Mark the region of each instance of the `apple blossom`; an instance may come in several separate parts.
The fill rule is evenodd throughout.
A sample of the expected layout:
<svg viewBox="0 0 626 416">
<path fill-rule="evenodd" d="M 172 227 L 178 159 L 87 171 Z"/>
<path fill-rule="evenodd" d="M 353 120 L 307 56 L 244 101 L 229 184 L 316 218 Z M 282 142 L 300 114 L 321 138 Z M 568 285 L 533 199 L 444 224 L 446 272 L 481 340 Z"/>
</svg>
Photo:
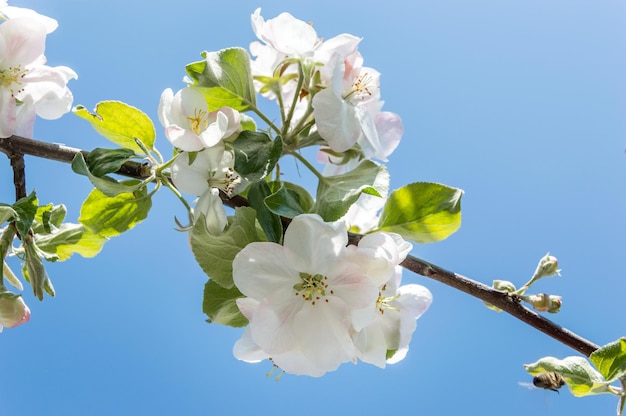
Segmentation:
<svg viewBox="0 0 626 416">
<path fill-rule="evenodd" d="M 21 296 L 6 291 L 1 293 L 0 294 L 0 332 L 2 332 L 3 327 L 12 328 L 21 324 L 29 321 L 30 317 L 30 310 L 23 300 Z"/>
<path fill-rule="evenodd" d="M 184 151 L 198 151 L 215 145 L 220 141 L 229 137 L 241 131 L 240 118 L 240 113 L 229 107 L 225 107 L 213 112 L 209 112 L 207 103 L 202 94 L 189 86 L 180 90 L 174 95 L 172 89 L 168 88 L 162 93 L 158 111 L 159 120 L 165 129 L 165 136 L 174 146 Z"/>
<path fill-rule="evenodd" d="M 225 150 L 225 144 L 221 141 L 214 146 L 206 148 L 199 152 L 195 153 L 182 152 L 173 163 L 171 174 L 173 183 L 180 191 L 190 194 L 199 196 L 194 214 L 196 221 L 200 213 L 204 214 L 207 220 L 207 227 L 211 233 L 220 233 L 226 227 L 226 215 L 219 194 L 219 190 L 223 191 L 226 195 L 231 196 L 245 186 L 241 178 L 234 170 L 234 158 L 232 152 Z"/>
<path fill-rule="evenodd" d="M 70 109 L 73 97 L 66 85 L 70 78 L 78 78 L 74 71 L 66 67 L 51 67 L 44 65 L 47 59 L 43 56 L 46 35 L 50 31 L 50 25 L 41 15 L 24 13 L 18 13 L 17 17 L 11 18 L 0 24 L 0 137 L 9 137 L 14 134 L 31 137 L 35 115 L 49 119 L 58 118 Z"/>
<path fill-rule="evenodd" d="M 235 258 L 233 264 L 233 278 L 236 285 L 243 294 L 254 300 L 240 305 L 249 318 L 249 327 L 235 351 L 237 358 L 248 361 L 257 361 L 265 355 L 271 357 L 275 364 L 288 373 L 318 376 L 336 369 L 340 364 L 355 359 L 356 351 L 351 336 L 357 311 L 375 304 L 378 292 L 376 284 L 363 272 L 358 264 L 349 261 L 347 247 L 347 234 L 343 222 L 325 223 L 318 215 L 304 214 L 294 218 L 284 235 L 284 246 L 269 242 L 250 243 Z"/>
<path fill-rule="evenodd" d="M 393 277 L 380 288 L 379 295 L 375 309 L 375 318 L 373 322 L 354 335 L 354 341 L 359 353 L 359 359 L 382 368 L 387 364 L 396 363 L 404 359 L 407 353 L 412 335 L 416 328 L 416 321 L 428 308 L 432 302 L 432 296 L 429 290 L 423 286 L 415 284 L 411 284 L 398 287 L 400 283 L 402 270 L 401 266 L 397 266 Z M 387 359 L 389 352 L 393 352 L 393 356 Z"/>
</svg>

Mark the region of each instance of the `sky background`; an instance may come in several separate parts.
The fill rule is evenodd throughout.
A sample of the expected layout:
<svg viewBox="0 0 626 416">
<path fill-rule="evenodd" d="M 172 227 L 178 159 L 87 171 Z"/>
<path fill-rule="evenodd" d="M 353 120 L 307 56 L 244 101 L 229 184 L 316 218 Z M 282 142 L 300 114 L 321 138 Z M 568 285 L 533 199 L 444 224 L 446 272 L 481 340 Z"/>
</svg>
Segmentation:
<svg viewBox="0 0 626 416">
<path fill-rule="evenodd" d="M 11 5 L 29 7 L 57 19 L 61 27 L 47 38 L 48 64 L 71 66 L 80 78 L 69 83 L 76 101 L 90 109 L 100 100 L 121 100 L 142 109 L 156 122 L 160 152 L 171 151 L 157 117 L 158 98 L 165 88 L 181 89 L 186 64 L 200 59 L 200 51 L 247 45 L 255 39 L 248 17 L 260 5 L 267 20 L 284 11 L 313 24 L 319 36 L 327 39 L 344 32 L 363 37 L 360 48 L 367 65 L 380 71 L 384 109 L 402 115 L 405 129 L 403 140 L 388 164 L 394 189 L 414 181 L 436 181 L 463 189 L 463 224 L 459 231 L 441 243 L 415 246 L 411 254 L 488 284 L 494 279 L 506 279 L 520 285 L 530 277 L 539 258 L 549 251 L 561 261 L 562 277 L 539 281 L 535 290 L 563 296 L 564 306 L 553 320 L 600 345 L 626 335 L 623 301 L 626 286 L 624 256 L 626 220 L 626 5 L 620 0 L 399 1 L 200 1 L 152 2 L 142 1 L 14 0 Z M 423 415 L 474 414 L 497 415 L 614 414 L 616 401 L 611 395 L 575 399 L 565 387 L 560 394 L 519 386 L 530 381 L 522 366 L 547 355 L 563 358 L 576 352 L 507 315 L 489 311 L 480 301 L 432 280 L 405 272 L 404 281 L 427 285 L 435 299 L 429 311 L 419 321 L 407 359 L 384 370 L 365 364 L 347 364 L 319 379 L 285 375 L 277 382 L 265 376 L 271 365 L 239 363 L 232 355 L 232 346 L 243 330 L 207 324 L 200 305 L 206 277 L 194 261 L 184 234 L 174 231 L 174 215 L 184 219 L 184 210 L 171 194 L 164 190 L 156 196 L 149 218 L 131 231 L 108 242 L 97 259 L 72 258 L 69 262 L 46 265 L 58 295 L 39 303 L 28 286 L 23 295 L 33 314 L 29 323 L 0 333 L 0 414 L 9 416 L 54 415 L 210 415 L 418 414 Z M 27 157 L 27 187 L 36 189 L 41 203 L 65 203 L 69 211 L 67 220 L 76 221 L 81 203 L 92 188 L 87 179 L 72 173 L 69 165 Z M 70 114 L 54 122 L 37 120 L 34 138 L 86 149 L 111 146 L 83 120 Z M 0 201 L 12 204 L 14 193 L 8 160 L 0 165 Z M 300 182 L 294 168 L 290 181 Z"/>
</svg>

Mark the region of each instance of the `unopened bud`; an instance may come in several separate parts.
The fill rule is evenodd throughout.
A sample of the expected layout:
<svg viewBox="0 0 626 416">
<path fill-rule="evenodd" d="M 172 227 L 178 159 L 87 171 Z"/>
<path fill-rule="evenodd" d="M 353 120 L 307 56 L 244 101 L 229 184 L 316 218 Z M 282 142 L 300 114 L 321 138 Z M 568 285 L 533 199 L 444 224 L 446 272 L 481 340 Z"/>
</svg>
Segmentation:
<svg viewBox="0 0 626 416">
<path fill-rule="evenodd" d="M 522 299 L 532 305 L 535 310 L 542 312 L 558 313 L 562 304 L 562 300 L 561 296 L 550 295 L 543 293 L 542 294 L 522 296 Z"/>
<path fill-rule="evenodd" d="M 0 332 L 3 327 L 11 328 L 29 321 L 30 317 L 30 310 L 23 300 L 21 296 L 8 292 L 0 293 Z"/>
<path fill-rule="evenodd" d="M 560 276 L 560 269 L 558 269 L 558 262 L 557 257 L 551 256 L 548 252 L 539 262 L 537 270 L 541 275 L 541 277 L 549 277 L 555 275 Z"/>
<path fill-rule="evenodd" d="M 515 286 L 512 282 L 508 281 L 500 280 L 494 280 L 493 283 L 492 287 L 495 289 L 503 291 L 509 293 L 511 293 L 516 291 L 516 287 Z"/>
</svg>

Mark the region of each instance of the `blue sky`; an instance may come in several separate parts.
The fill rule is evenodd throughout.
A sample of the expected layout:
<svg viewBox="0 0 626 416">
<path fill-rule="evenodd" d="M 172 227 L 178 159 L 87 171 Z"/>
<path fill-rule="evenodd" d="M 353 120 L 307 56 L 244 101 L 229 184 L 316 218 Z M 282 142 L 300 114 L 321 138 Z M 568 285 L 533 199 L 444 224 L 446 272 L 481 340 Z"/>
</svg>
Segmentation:
<svg viewBox="0 0 626 416">
<path fill-rule="evenodd" d="M 564 296 L 564 306 L 553 320 L 601 345 L 626 335 L 623 305 L 625 268 L 622 256 L 626 241 L 626 116 L 626 5 L 618 1 L 466 1 L 462 0 L 361 2 L 315 1 L 142 2 L 138 1 L 16 0 L 9 4 L 32 8 L 57 19 L 61 27 L 48 38 L 46 54 L 50 65 L 69 65 L 80 77 L 70 83 L 76 103 L 91 108 L 100 100 L 121 100 L 144 110 L 157 124 L 159 150 L 169 152 L 156 113 L 161 91 L 181 88 L 185 64 L 197 60 L 201 51 L 248 45 L 255 40 L 248 17 L 260 5 L 267 19 L 285 11 L 312 24 L 324 39 L 345 32 L 364 37 L 360 47 L 366 64 L 382 72 L 381 91 L 386 110 L 401 114 L 406 134 L 389 163 L 393 189 L 414 181 L 436 181 L 464 189 L 462 229 L 443 242 L 413 248 L 414 255 L 486 283 L 499 278 L 522 284 L 531 274 L 539 258 L 549 251 L 559 258 L 563 276 L 537 283 L 537 290 Z M 149 218 L 134 230 L 110 241 L 96 259 L 77 258 L 47 267 L 58 294 L 39 303 L 27 288 L 24 297 L 33 312 L 30 323 L 0 334 L 0 411 L 3 415 L 258 414 L 290 415 L 407 413 L 428 415 L 469 414 L 501 415 L 614 414 L 616 401 L 609 395 L 576 399 L 565 389 L 559 394 L 519 386 L 530 379 L 521 366 L 545 356 L 565 357 L 575 352 L 507 315 L 491 312 L 479 301 L 428 279 L 405 272 L 404 281 L 425 284 L 434 294 L 433 306 L 419 321 L 407 359 L 384 370 L 362 364 L 346 365 L 320 379 L 284 375 L 279 382 L 266 378 L 267 364 L 251 365 L 235 360 L 231 349 L 241 330 L 206 324 L 201 305 L 205 277 L 189 251 L 185 235 L 174 231 L 174 217 L 185 213 L 170 194 L 160 192 Z M 63 164 L 27 157 L 27 187 L 37 190 L 41 202 L 65 203 L 73 221 L 91 185 Z M 82 120 L 70 114 L 54 122 L 37 121 L 35 138 L 87 149 L 110 146 Z M 0 200 L 9 203 L 14 195 L 8 162 L 1 164 Z"/>
</svg>

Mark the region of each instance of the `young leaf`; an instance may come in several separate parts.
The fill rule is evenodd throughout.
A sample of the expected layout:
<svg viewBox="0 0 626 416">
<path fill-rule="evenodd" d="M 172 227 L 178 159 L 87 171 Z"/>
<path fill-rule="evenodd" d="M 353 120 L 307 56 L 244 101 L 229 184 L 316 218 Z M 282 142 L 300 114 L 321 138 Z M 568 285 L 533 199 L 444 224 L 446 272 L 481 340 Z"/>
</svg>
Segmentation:
<svg viewBox="0 0 626 416">
<path fill-rule="evenodd" d="M 23 238 L 27 234 L 31 227 L 38 209 L 38 200 L 33 190 L 27 197 L 22 198 L 15 203 L 12 207 L 17 214 L 17 218 L 15 218 L 17 230 Z"/>
<path fill-rule="evenodd" d="M 72 170 L 76 173 L 87 176 L 92 184 L 105 195 L 109 197 L 114 197 L 119 194 L 133 192 L 138 189 L 145 186 L 141 181 L 131 181 L 119 182 L 110 177 L 106 176 L 99 177 L 93 174 L 89 169 L 82 153 L 77 153 L 74 158 L 71 165 Z"/>
<path fill-rule="evenodd" d="M 97 189 L 94 189 L 88 196 L 81 207 L 80 214 L 78 221 L 93 233 L 105 237 L 110 237 L 118 235 L 132 228 L 137 224 L 146 218 L 151 207 L 151 199 L 148 195 L 145 185 L 143 188 L 131 193 L 132 192 L 121 193 L 113 197 L 109 197 Z"/>
<path fill-rule="evenodd" d="M 525 369 L 532 375 L 536 375 L 543 372 L 550 371 L 554 371 L 560 374 L 565 380 L 572 394 L 578 397 L 597 394 L 611 393 L 608 383 L 598 371 L 594 369 L 591 365 L 585 358 L 577 356 L 570 356 L 562 360 L 552 357 L 546 357 L 534 363 L 524 365 Z"/>
<path fill-rule="evenodd" d="M 6 204 L 2 203 L 1 205 L 0 203 L 0 225 L 7 221 L 11 221 L 15 220 L 18 216 L 17 212 L 10 206 Z"/>
<path fill-rule="evenodd" d="M 130 149 L 139 154 L 145 154 L 141 147 L 136 144 L 135 139 L 139 139 L 148 149 L 152 149 L 156 135 L 154 126 L 150 118 L 140 110 L 125 103 L 117 101 L 102 101 L 97 104 L 94 113 L 90 113 L 84 106 L 79 105 L 73 108 L 73 112 L 80 117 L 90 122 L 92 126 L 98 133 L 119 146 Z"/>
<path fill-rule="evenodd" d="M 44 291 L 51 296 L 55 295 L 54 289 L 48 277 L 36 247 L 31 236 L 27 235 L 23 240 L 23 246 L 25 250 L 25 257 L 22 272 L 27 281 L 29 281 L 33 289 L 34 294 L 39 300 L 43 300 L 43 293 Z"/>
<path fill-rule="evenodd" d="M 211 280 L 205 284 L 203 303 L 203 311 L 209 318 L 212 323 L 216 323 L 233 327 L 242 327 L 247 325 L 248 321 L 240 311 L 236 303 L 236 299 L 244 296 L 235 286 L 229 289 L 223 287 Z"/>
<path fill-rule="evenodd" d="M 384 165 L 379 165 L 371 161 L 367 160 L 362 162 L 353 170 L 344 174 L 326 177 L 318 183 L 316 201 L 312 211 L 317 213 L 326 221 L 334 221 L 345 215 L 349 208 L 359 197 L 361 193 L 367 193 L 381 197 L 385 197 L 388 193 L 389 177 L 388 171 Z"/>
<path fill-rule="evenodd" d="M 603 346 L 590 355 L 590 360 L 604 377 L 610 382 L 612 382 L 626 375 L 626 337 L 622 337 L 622 338 Z"/>
<path fill-rule="evenodd" d="M 279 215 L 276 214 L 269 210 L 264 201 L 265 199 L 271 192 L 270 186 L 264 181 L 260 181 L 252 184 L 248 190 L 248 194 L 247 194 L 250 205 L 256 212 L 258 220 L 263 230 L 269 241 L 279 243 L 282 241 L 283 233 L 282 223 Z"/>
<path fill-rule="evenodd" d="M 232 144 L 235 155 L 235 159 L 234 170 L 249 181 L 256 181 L 261 179 L 268 175 L 274 168 L 282 153 L 282 140 L 278 137 L 272 141 L 266 133 L 249 131 L 245 130 L 239 134 L 237 138 Z"/>
<path fill-rule="evenodd" d="M 379 222 L 379 230 L 398 233 L 405 238 L 418 243 L 428 243 L 443 240 L 460 228 L 461 218 L 461 210 L 460 203 L 463 191 L 459 189 L 440 184 L 421 182 L 407 185 L 392 192 L 383 209 Z"/>
<path fill-rule="evenodd" d="M 224 49 L 216 52 L 203 52 L 203 60 L 186 65 L 186 72 L 194 82 L 193 86 L 203 94 L 208 103 L 209 111 L 214 111 L 222 107 L 227 106 L 239 111 L 244 111 L 256 104 L 256 97 L 252 81 L 250 66 L 250 58 L 246 50 L 238 47 Z"/>
<path fill-rule="evenodd" d="M 95 176 L 101 177 L 109 173 L 116 172 L 126 162 L 130 160 L 135 156 L 134 150 L 121 148 L 117 149 L 112 149 L 96 148 L 90 152 L 86 160 L 89 171 Z"/>
<path fill-rule="evenodd" d="M 256 217 L 254 209 L 247 207 L 240 207 L 235 210 L 235 215 L 226 230 L 221 235 L 212 235 L 207 229 L 204 216 L 200 216 L 191 230 L 190 245 L 195 258 L 202 269 L 215 283 L 227 289 L 234 288 L 232 273 L 232 262 L 234 258 L 249 242 L 260 241 L 256 232 L 255 221 Z"/>
<path fill-rule="evenodd" d="M 100 252 L 107 238 L 93 233 L 87 230 L 84 225 L 80 224 L 65 223 L 48 234 L 35 234 L 35 241 L 38 249 L 52 256 L 56 256 L 57 260 L 62 261 L 67 260 L 72 254 L 77 253 L 84 257 L 93 257 Z"/>
<path fill-rule="evenodd" d="M 55 206 L 51 203 L 44 206 L 39 206 L 32 224 L 32 229 L 34 233 L 48 233 L 52 232 L 54 228 L 58 227 L 62 224 L 67 212 L 66 208 L 63 204 Z"/>
</svg>

